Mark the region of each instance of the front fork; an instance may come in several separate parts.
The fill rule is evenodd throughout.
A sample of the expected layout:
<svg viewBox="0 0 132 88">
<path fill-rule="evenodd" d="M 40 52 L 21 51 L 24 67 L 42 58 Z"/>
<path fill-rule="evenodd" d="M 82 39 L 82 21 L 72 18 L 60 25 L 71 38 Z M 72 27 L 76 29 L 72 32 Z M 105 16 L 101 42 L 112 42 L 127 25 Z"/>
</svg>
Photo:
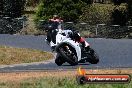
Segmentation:
<svg viewBox="0 0 132 88">
<path fill-rule="evenodd" d="M 65 46 L 66 51 L 67 55 L 72 56 L 73 54 L 74 53 L 70 50 L 69 46 Z"/>
</svg>

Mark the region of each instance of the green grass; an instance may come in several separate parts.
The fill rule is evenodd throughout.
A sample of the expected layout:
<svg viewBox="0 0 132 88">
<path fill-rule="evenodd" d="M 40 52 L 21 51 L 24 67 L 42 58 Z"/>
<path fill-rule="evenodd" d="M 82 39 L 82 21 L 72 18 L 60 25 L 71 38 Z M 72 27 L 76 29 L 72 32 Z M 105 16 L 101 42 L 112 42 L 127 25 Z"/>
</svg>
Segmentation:
<svg viewBox="0 0 132 88">
<path fill-rule="evenodd" d="M 27 63 L 36 62 L 52 59 L 53 58 L 53 54 L 51 53 L 37 50 L 29 49 L 17 48 L 2 46 L 0 46 L 0 65 L 5 65 L 14 64 Z"/>
<path fill-rule="evenodd" d="M 20 82 L 19 83 L 9 82 L 3 83 L 5 82 L 0 83 L 0 88 L 132 88 L 132 82 L 128 84 L 91 84 L 79 85 L 77 84 L 75 79 L 74 77 L 70 78 L 61 78 L 49 77 L 47 78 L 32 78 L 24 80 L 23 80 Z"/>
</svg>

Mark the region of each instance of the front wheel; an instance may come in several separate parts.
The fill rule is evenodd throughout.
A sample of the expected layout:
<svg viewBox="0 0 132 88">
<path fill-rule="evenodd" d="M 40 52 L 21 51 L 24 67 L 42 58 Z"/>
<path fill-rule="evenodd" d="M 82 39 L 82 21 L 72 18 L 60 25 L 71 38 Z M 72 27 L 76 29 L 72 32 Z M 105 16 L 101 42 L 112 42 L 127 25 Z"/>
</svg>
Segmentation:
<svg viewBox="0 0 132 88">
<path fill-rule="evenodd" d="M 74 49 L 68 46 L 66 47 L 63 47 L 62 49 L 62 47 L 59 49 L 60 53 L 65 59 L 69 64 L 73 66 L 78 64 L 78 59 L 75 53 Z M 68 47 L 69 49 L 66 48 Z M 70 52 L 69 53 L 69 51 L 70 51 Z"/>
<path fill-rule="evenodd" d="M 78 65 L 78 60 L 76 56 L 77 55 L 73 55 L 72 57 L 72 61 L 69 62 L 70 65 L 75 66 L 73 65 Z"/>
<path fill-rule="evenodd" d="M 58 54 L 57 55 L 55 61 L 55 63 L 59 66 L 61 66 L 64 62 L 63 58 Z"/>
</svg>

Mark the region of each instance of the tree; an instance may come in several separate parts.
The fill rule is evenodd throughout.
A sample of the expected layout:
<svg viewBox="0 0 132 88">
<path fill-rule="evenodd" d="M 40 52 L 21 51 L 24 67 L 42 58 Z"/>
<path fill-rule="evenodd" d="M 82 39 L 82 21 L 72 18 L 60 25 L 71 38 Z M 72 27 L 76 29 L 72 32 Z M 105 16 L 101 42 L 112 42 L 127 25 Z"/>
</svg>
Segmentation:
<svg viewBox="0 0 132 88">
<path fill-rule="evenodd" d="M 103 24 L 101 23 L 105 24 L 103 23 L 108 24 L 110 24 L 110 19 L 111 21 L 110 16 L 111 18 L 112 7 L 110 6 L 106 6 L 98 4 L 95 4 L 91 5 L 89 7 L 89 5 L 85 7 L 87 8 L 83 9 L 83 13 L 80 17 L 80 22 L 85 22 L 89 24 L 90 25 Z"/>
<path fill-rule="evenodd" d="M 26 0 L 26 6 L 33 6 L 33 7 L 37 5 L 38 4 L 40 0 Z"/>
<path fill-rule="evenodd" d="M 36 20 L 42 19 L 46 20 L 50 18 L 55 14 L 59 15 L 60 16 L 65 20 L 63 21 L 72 21 L 76 22 L 79 17 L 82 13 L 82 8 L 85 7 L 86 3 L 80 0 L 42 0 L 38 7 L 38 9 L 36 15 L 37 16 Z"/>
<path fill-rule="evenodd" d="M 88 4 L 93 4 L 94 1 L 92 0 L 81 0 L 84 2 Z"/>
<path fill-rule="evenodd" d="M 128 6 L 127 4 L 128 17 L 128 21 L 129 19 L 132 26 L 132 0 L 128 0 L 127 2 Z"/>
<path fill-rule="evenodd" d="M 0 15 L 2 15 L 3 7 L 3 0 L 0 0 Z"/>
<path fill-rule="evenodd" d="M 25 0 L 3 0 L 3 5 L 2 3 L 3 7 L 3 15 L 6 16 L 13 18 L 20 17 L 21 16 L 24 9 L 24 6 Z"/>
<path fill-rule="evenodd" d="M 116 5 L 120 5 L 122 3 L 126 3 L 128 1 L 126 0 L 113 0 L 114 4 Z"/>
<path fill-rule="evenodd" d="M 123 24 L 125 25 L 127 22 L 128 24 L 132 24 L 132 0 L 113 0 L 113 1 L 115 5 L 120 5 L 121 3 L 127 3 L 127 8 L 126 8 L 126 12 L 122 12 L 122 13 L 115 13 L 115 15 L 117 14 L 117 16 L 113 16 L 115 20 L 113 22 L 122 23 L 122 26 Z M 121 17 L 123 17 L 121 22 Z M 118 18 L 118 19 L 115 19 L 115 18 Z M 117 12 L 116 10 L 115 12 Z M 119 17 L 120 17 L 120 20 Z M 121 15 L 122 14 L 122 16 Z M 121 16 L 121 17 L 120 16 Z M 115 21 L 116 20 L 116 21 Z"/>
<path fill-rule="evenodd" d="M 126 11 L 117 9 L 113 9 L 115 10 L 112 12 L 112 24 L 117 25 L 125 26 L 127 22 L 127 17 L 126 13 L 127 15 Z"/>
</svg>

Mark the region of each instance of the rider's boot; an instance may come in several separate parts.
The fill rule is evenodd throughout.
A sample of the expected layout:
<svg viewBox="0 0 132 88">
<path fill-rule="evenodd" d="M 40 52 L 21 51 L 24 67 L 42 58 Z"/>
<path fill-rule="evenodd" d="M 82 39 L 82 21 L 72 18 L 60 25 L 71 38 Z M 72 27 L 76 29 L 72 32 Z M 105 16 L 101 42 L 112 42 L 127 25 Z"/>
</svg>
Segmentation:
<svg viewBox="0 0 132 88">
<path fill-rule="evenodd" d="M 49 46 L 50 44 L 50 40 L 49 42 L 47 38 L 46 37 L 45 41 Z"/>
<path fill-rule="evenodd" d="M 51 48 L 52 52 L 55 51 L 55 46 L 52 46 Z"/>
<path fill-rule="evenodd" d="M 88 51 L 90 50 L 90 47 L 89 42 L 88 44 L 85 40 L 84 42 L 81 42 L 83 50 Z"/>
<path fill-rule="evenodd" d="M 90 46 L 88 46 L 84 48 L 86 49 L 84 50 L 89 51 L 90 50 Z"/>
</svg>

